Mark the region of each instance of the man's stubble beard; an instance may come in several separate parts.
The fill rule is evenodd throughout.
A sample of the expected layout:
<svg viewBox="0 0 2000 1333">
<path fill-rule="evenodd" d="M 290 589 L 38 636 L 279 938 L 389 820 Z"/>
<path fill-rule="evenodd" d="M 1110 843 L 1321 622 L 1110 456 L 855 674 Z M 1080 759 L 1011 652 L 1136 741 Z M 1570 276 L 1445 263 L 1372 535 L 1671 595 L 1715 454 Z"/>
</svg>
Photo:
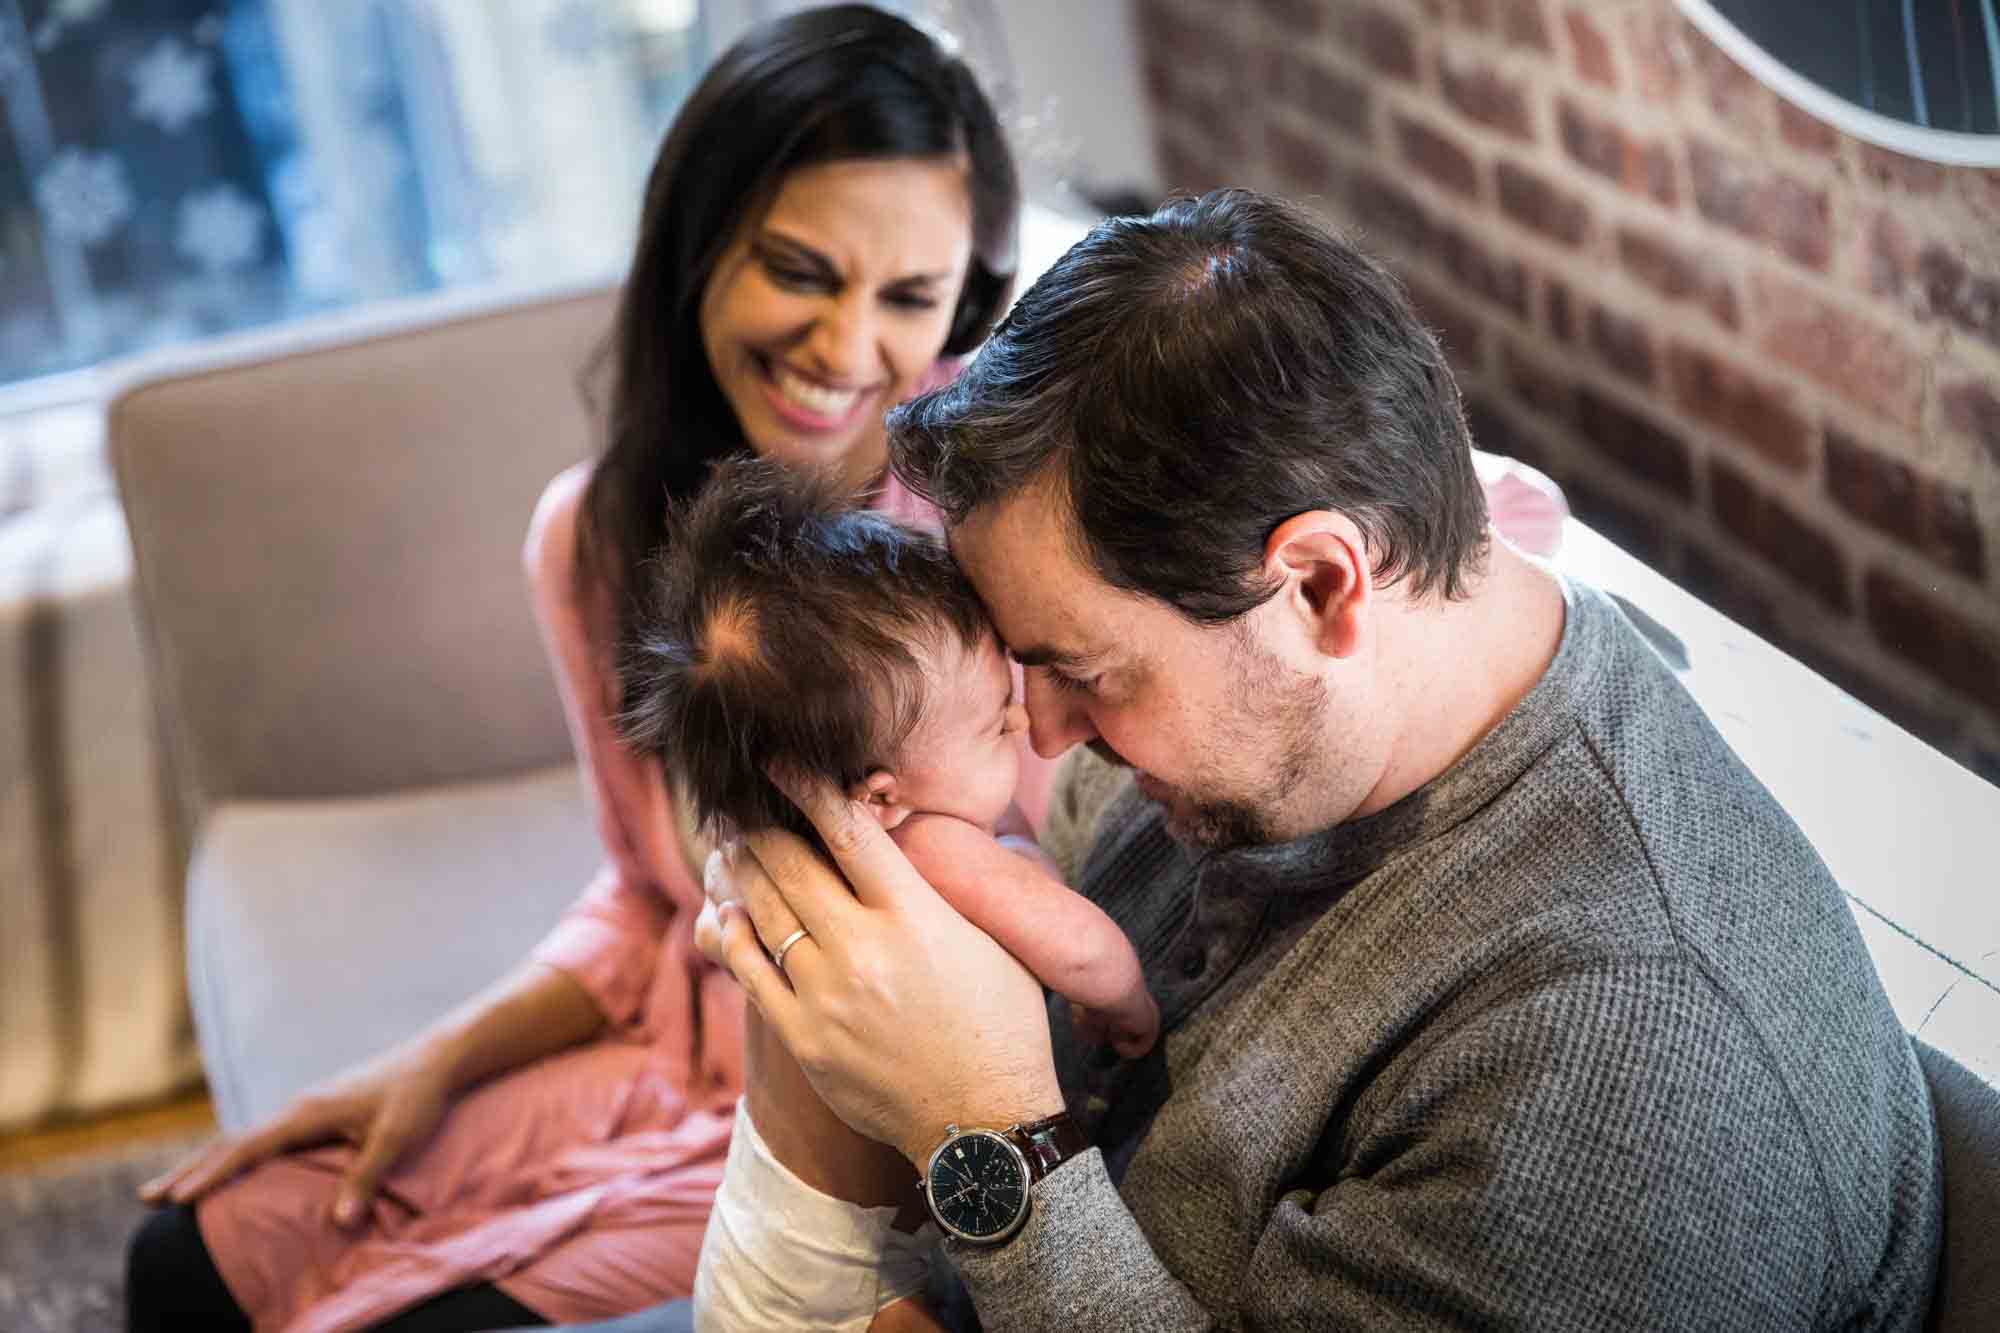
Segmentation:
<svg viewBox="0 0 2000 1333">
<path fill-rule="evenodd" d="M 1238 797 L 1199 797 L 1150 775 L 1150 784 L 1166 792 L 1162 805 L 1169 835 L 1188 847 L 1217 852 L 1289 841 L 1294 835 L 1278 823 L 1286 797 L 1302 783 L 1311 780 L 1321 758 L 1321 720 L 1328 703 L 1325 683 L 1318 678 L 1295 677 L 1284 681 L 1285 670 L 1270 655 L 1250 645 L 1245 664 L 1258 669 L 1245 671 L 1246 699 L 1258 701 L 1245 709 L 1239 736 L 1222 740 L 1224 747 L 1274 742 L 1280 756 L 1266 791 L 1255 800 Z M 1101 739 L 1090 742 L 1092 750 L 1112 763 L 1131 766 Z M 1268 680 L 1279 687 L 1267 693 L 1262 688 Z"/>
</svg>

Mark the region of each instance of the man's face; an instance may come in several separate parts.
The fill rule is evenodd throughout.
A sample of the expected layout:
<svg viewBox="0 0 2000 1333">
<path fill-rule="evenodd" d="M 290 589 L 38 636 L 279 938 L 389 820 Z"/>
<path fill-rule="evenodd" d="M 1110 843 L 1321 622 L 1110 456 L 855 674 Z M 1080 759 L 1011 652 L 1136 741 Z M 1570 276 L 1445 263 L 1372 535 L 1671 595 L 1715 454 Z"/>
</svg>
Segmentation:
<svg viewBox="0 0 2000 1333">
<path fill-rule="evenodd" d="M 1072 553 L 1061 515 L 1041 485 L 976 513 L 950 533 L 954 554 L 976 587 L 1008 648 L 1024 665 L 1031 738 L 1038 753 L 1050 758 L 1086 742 L 1106 758 L 1135 768 L 1142 791 L 1166 808 L 1170 833 L 1187 844 L 1216 848 L 1286 840 L 1325 825 L 1315 791 L 1337 760 L 1326 737 L 1336 733 L 1327 690 L 1309 652 L 1286 633 L 1282 606 L 1262 606 L 1231 625 L 1196 626 L 1162 603 L 1110 587 Z"/>
</svg>

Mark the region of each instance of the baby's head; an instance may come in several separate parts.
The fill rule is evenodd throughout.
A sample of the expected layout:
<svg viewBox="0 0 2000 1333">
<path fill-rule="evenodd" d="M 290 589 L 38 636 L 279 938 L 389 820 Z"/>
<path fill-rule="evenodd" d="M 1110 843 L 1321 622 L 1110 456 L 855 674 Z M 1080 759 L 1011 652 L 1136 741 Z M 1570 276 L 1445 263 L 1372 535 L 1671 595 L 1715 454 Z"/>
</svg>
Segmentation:
<svg viewBox="0 0 2000 1333">
<path fill-rule="evenodd" d="M 747 457 L 718 464 L 697 498 L 669 519 L 669 541 L 638 591 L 645 601 L 638 634 L 620 660 L 621 731 L 636 750 L 661 756 L 688 793 L 698 820 L 741 834 L 779 826 L 811 837 L 805 817 L 766 778 L 775 765 L 832 779 L 891 828 L 918 812 L 951 814 L 990 830 L 1007 809 L 1018 777 L 1017 737 L 1027 720 L 1012 696 L 1011 672 L 976 594 L 938 539 L 857 507 L 830 481 Z"/>
</svg>

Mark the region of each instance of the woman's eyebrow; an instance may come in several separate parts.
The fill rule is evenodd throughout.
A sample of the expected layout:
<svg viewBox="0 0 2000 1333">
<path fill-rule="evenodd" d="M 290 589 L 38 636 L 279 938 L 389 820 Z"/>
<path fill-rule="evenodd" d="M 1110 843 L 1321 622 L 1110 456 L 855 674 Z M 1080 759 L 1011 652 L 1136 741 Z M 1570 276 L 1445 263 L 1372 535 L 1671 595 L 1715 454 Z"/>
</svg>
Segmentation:
<svg viewBox="0 0 2000 1333">
<path fill-rule="evenodd" d="M 785 251 L 790 261 L 809 265 L 828 278 L 839 278 L 839 266 L 828 256 L 803 240 L 767 225 L 753 243 L 753 249 Z M 888 281 L 884 286 L 897 287 L 941 284 L 954 276 L 950 270 L 936 270 L 902 275 Z"/>
<path fill-rule="evenodd" d="M 767 227 L 756 238 L 754 248 L 766 251 L 776 250 L 786 252 L 785 258 L 813 267 L 828 277 L 837 277 L 839 270 L 830 257 L 805 242 L 776 229 Z"/>
</svg>

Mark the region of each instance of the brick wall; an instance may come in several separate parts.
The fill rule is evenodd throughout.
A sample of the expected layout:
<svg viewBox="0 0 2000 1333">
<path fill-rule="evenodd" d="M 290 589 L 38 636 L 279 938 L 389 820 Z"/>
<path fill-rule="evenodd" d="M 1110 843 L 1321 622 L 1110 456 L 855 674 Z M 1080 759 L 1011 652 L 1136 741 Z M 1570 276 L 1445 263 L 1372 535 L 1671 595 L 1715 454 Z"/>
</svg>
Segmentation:
<svg viewBox="0 0 2000 1333">
<path fill-rule="evenodd" d="M 1239 184 L 1310 199 L 1393 262 L 1453 358 L 1479 441 L 1551 472 L 1586 521 L 1919 734 L 2000 782 L 2000 172 L 1935 166 L 1861 144 L 1782 103 L 1678 16 L 1670 0 L 1134 0 L 1165 183 L 1177 189 Z"/>
</svg>

